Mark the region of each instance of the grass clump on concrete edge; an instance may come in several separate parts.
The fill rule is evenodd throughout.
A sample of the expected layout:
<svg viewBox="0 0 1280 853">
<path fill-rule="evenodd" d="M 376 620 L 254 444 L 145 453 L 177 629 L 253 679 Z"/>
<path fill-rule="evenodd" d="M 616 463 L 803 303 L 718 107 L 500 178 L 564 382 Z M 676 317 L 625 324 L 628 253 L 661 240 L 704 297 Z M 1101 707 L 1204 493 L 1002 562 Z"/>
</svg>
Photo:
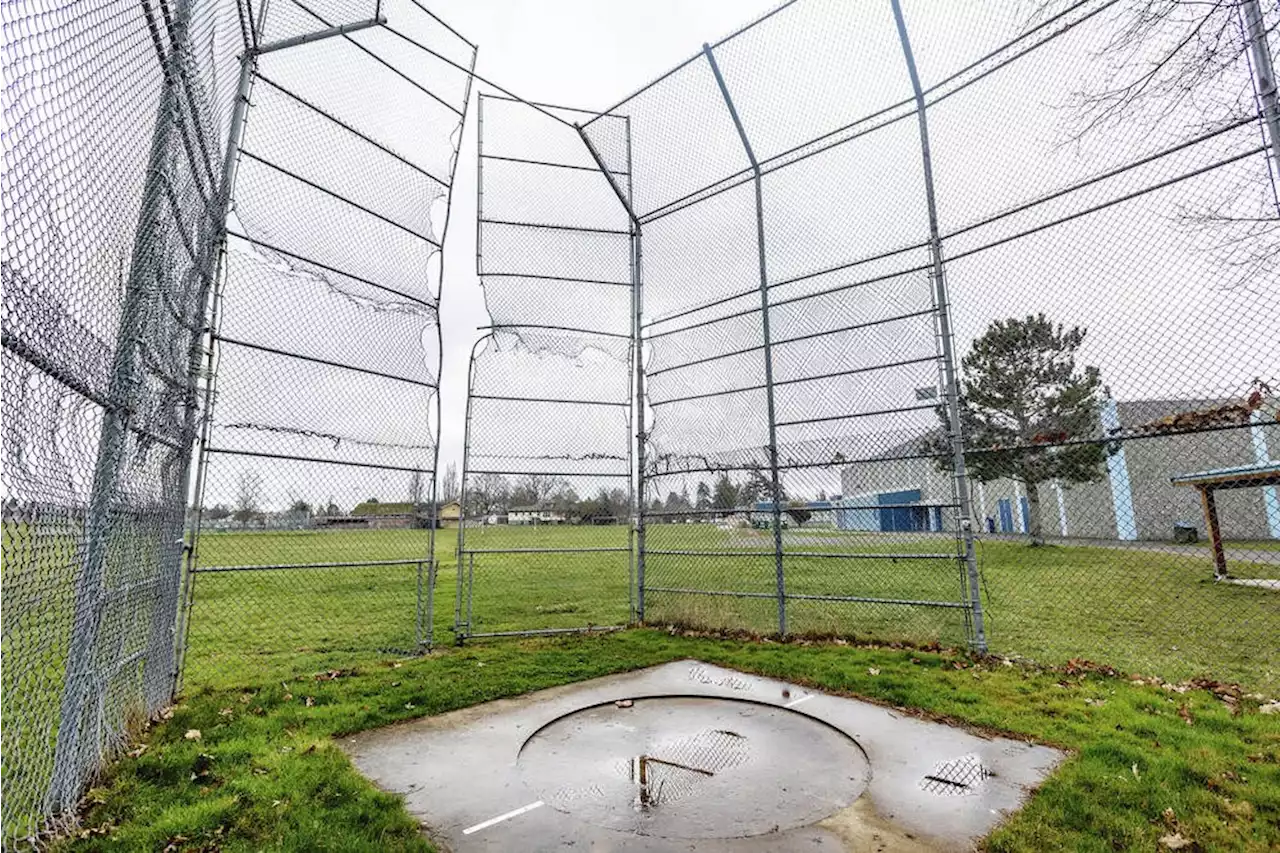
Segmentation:
<svg viewBox="0 0 1280 853">
<path fill-rule="evenodd" d="M 990 851 L 1217 850 L 1268 851 L 1280 848 L 1280 716 L 1259 713 L 1260 699 L 1215 688 L 1158 686 L 1080 665 L 1057 670 L 1027 668 L 996 659 L 975 660 L 955 652 L 824 643 L 785 643 L 677 635 L 655 630 L 635 630 L 609 635 L 505 642 L 437 652 L 429 657 L 400 660 L 371 658 L 348 669 L 311 673 L 282 682 L 221 687 L 187 695 L 123 759 L 113 764 L 87 796 L 79 828 L 54 843 L 57 850 L 254 851 L 258 850 L 425 851 L 433 848 L 396 797 L 379 791 L 359 775 L 332 739 L 347 733 L 589 678 L 685 658 L 693 658 L 902 708 L 921 715 L 1066 748 L 1074 753 L 1021 810 L 986 839 Z"/>
</svg>

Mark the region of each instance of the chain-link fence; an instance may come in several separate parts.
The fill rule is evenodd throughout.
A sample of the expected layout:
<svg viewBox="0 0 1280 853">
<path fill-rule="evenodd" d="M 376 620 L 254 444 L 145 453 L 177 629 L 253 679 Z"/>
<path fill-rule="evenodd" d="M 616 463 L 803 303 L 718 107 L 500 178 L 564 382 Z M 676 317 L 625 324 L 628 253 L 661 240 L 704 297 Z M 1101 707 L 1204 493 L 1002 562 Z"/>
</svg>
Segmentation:
<svg viewBox="0 0 1280 853">
<path fill-rule="evenodd" d="M 1277 138 L 1275 5 L 1066 0 L 1021 4 L 862 4 L 793 0 L 703 51 L 602 114 L 487 95 L 480 104 L 478 268 L 493 323 L 470 362 L 462 493 L 438 486 L 440 256 L 476 48 L 413 0 L 154 0 L 65 5 L 26 0 L 5 5 L 3 337 L 4 845 L 14 846 L 73 805 L 103 759 L 171 698 L 185 666 L 189 685 L 255 682 L 328 668 L 376 651 L 421 651 L 451 622 L 457 637 L 607 628 L 637 622 L 958 644 L 1055 663 L 1077 656 L 1169 677 L 1208 676 L 1271 688 L 1280 678 L 1280 482 Z M 437 528 L 457 524 L 457 563 L 436 558 Z M 453 608 L 434 606 L 437 588 L 454 590 Z"/>
<path fill-rule="evenodd" d="M 179 607 L 184 514 L 198 414 L 197 381 L 204 313 L 215 273 L 223 197 L 219 177 L 234 93 L 233 46 L 239 39 L 234 7 L 194 0 L 167 2 L 103 2 L 84 7 L 36 2 L 4 4 L 3 324 L 3 714 L 5 730 L 3 829 L 5 847 L 36 830 L 42 817 L 74 806 L 86 779 L 129 729 L 169 702 L 176 674 L 174 624 Z"/>
<path fill-rule="evenodd" d="M 573 125 L 593 117 L 584 111 L 528 103 L 497 95 L 480 95 L 477 113 L 478 139 L 477 268 L 493 323 L 488 335 L 476 345 L 470 362 L 454 631 L 458 638 L 515 632 L 544 632 L 622 626 L 631 619 L 628 602 L 633 566 L 632 422 L 636 269 L 629 221 L 611 182 L 603 176 Z M 626 119 L 605 115 L 598 120 L 610 133 L 617 186 L 628 190 Z"/>
<path fill-rule="evenodd" d="M 438 409 L 440 248 L 476 48 L 412 0 L 259 3 L 161 1 L 72 5 L 25 2 L 4 5 L 4 409 L 3 836 L 8 849 L 75 805 L 88 779 L 132 729 L 169 703 L 181 676 L 189 637 L 188 679 L 198 684 L 270 674 L 350 649 L 414 651 L 429 644 Z"/>
<path fill-rule="evenodd" d="M 441 257 L 457 151 L 469 93 L 476 48 L 412 0 L 337 4 L 333 10 L 282 0 L 268 8 L 240 71 L 248 102 L 237 144 L 226 275 L 214 312 L 213 376 L 194 522 L 199 537 L 192 555 L 186 678 L 201 683 L 332 664 L 344 653 L 377 650 L 412 653 L 430 646 L 437 564 L 433 545 L 441 515 L 436 486 L 441 341 L 438 317 Z"/>
<path fill-rule="evenodd" d="M 526 122 L 517 131 L 482 123 L 481 275 L 497 331 L 473 363 L 468 484 L 494 455 L 546 460 L 623 459 L 623 417 L 601 423 L 583 400 L 622 407 L 628 386 L 627 309 L 632 308 L 644 426 L 628 448 L 638 480 L 630 599 L 636 619 L 652 623 L 954 643 L 1056 663 L 1078 656 L 1170 677 L 1205 675 L 1273 686 L 1280 674 L 1280 502 L 1276 495 L 1280 360 L 1274 78 L 1270 66 L 1277 12 L 1245 1 L 1152 15 L 1124 0 L 1024 4 L 864 5 L 802 0 L 784 5 L 699 53 L 596 118 L 505 103 Z M 544 607 L 524 607 L 511 589 L 541 588 L 574 614 L 556 627 L 609 624 L 624 598 L 566 559 L 506 555 L 459 586 L 459 612 L 486 599 L 502 630 L 546 628 Z M 587 490 L 570 482 L 535 516 L 493 482 L 464 541 L 501 536 L 507 549 L 605 546 Z M 525 396 L 559 397 L 566 407 L 531 415 Z M 566 528 L 514 525 L 517 513 Z"/>
</svg>

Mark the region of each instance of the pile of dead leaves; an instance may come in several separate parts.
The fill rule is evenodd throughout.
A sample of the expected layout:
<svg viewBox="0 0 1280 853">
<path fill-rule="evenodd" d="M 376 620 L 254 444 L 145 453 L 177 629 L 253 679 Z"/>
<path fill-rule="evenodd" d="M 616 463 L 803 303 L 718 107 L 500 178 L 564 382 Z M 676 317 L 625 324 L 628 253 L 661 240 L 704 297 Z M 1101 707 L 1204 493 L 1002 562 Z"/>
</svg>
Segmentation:
<svg viewBox="0 0 1280 853">
<path fill-rule="evenodd" d="M 1182 833 L 1176 816 L 1172 808 L 1166 808 L 1162 815 L 1163 824 L 1166 831 L 1159 839 L 1160 850 L 1186 851 L 1193 853 L 1202 849 L 1196 842 Z"/>
</svg>

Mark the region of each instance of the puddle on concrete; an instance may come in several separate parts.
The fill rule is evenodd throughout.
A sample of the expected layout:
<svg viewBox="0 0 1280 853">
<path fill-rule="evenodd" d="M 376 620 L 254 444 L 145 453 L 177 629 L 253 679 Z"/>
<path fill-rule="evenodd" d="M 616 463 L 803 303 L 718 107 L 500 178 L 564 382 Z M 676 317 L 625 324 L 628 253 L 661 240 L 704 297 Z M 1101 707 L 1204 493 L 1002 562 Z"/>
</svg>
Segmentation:
<svg viewBox="0 0 1280 853">
<path fill-rule="evenodd" d="M 1059 751 L 1006 738 L 992 738 L 897 713 L 889 709 L 695 661 L 685 661 L 553 689 L 355 735 L 341 742 L 359 769 L 386 790 L 399 793 L 436 843 L 456 853 L 579 849 L 642 853 L 677 851 L 703 853 L 806 853 L 968 851 L 1014 810 L 1065 756 Z"/>
<path fill-rule="evenodd" d="M 665 838 L 739 838 L 806 826 L 854 802 L 871 778 L 869 762 L 855 741 L 833 727 L 786 708 L 741 699 L 671 696 L 612 702 L 574 711 L 547 724 L 529 738 L 519 753 L 518 768 L 527 785 L 540 793 L 544 803 L 577 819 L 618 831 Z"/>
</svg>

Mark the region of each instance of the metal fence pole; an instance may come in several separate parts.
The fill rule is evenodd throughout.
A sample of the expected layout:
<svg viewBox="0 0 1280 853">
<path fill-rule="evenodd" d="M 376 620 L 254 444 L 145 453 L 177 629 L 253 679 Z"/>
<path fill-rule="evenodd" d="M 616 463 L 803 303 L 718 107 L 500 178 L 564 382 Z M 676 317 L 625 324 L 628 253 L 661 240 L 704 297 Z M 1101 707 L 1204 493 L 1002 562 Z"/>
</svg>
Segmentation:
<svg viewBox="0 0 1280 853">
<path fill-rule="evenodd" d="M 764 227 L 761 170 L 748 137 L 709 44 L 704 44 L 703 50 L 739 136 L 753 172 L 756 216 L 764 363 L 768 426 L 768 449 L 771 478 L 776 587 L 779 635 L 786 635 L 786 597 L 781 520 L 782 491 L 779 477 L 771 334 L 770 329 L 767 263 Z"/>
<path fill-rule="evenodd" d="M 924 181 L 929 224 L 929 240 L 933 294 L 942 354 L 944 391 L 947 409 L 953 478 L 959 510 L 959 526 L 963 542 L 968 596 L 972 623 L 970 643 L 975 651 L 986 654 L 987 646 L 974 542 L 972 500 L 966 466 L 960 410 L 959 389 L 955 363 L 954 347 L 938 220 L 924 95 L 899 0 L 891 0 L 896 25 L 913 89 L 918 120 Z"/>
<path fill-rule="evenodd" d="M 629 232 L 630 238 L 629 259 L 632 295 L 632 318 L 631 341 L 634 388 L 631 412 L 635 423 L 634 445 L 635 449 L 634 496 L 636 555 L 636 594 L 633 620 L 644 622 L 645 556 L 644 472 L 645 464 L 645 417 L 644 398 L 645 392 L 642 338 L 643 300 L 642 267 L 642 226 L 633 208 L 633 189 L 630 120 L 628 116 L 626 124 L 627 170 L 627 188 L 625 193 L 615 180 L 603 159 L 581 125 L 574 126 L 593 160 L 621 203 L 630 221 Z M 633 439 L 629 436 L 629 447 Z"/>
<path fill-rule="evenodd" d="M 467 501 L 467 486 L 471 436 L 473 392 L 477 348 L 493 335 L 489 335 L 474 342 L 468 359 L 467 374 L 467 393 L 464 417 L 464 442 L 460 481 L 460 494 L 459 529 L 457 534 L 455 550 L 456 577 L 454 629 L 456 643 L 461 643 L 470 631 L 470 606 L 468 606 L 468 620 L 464 629 L 463 618 L 464 584 L 462 563 L 465 550 L 465 533 L 468 510 Z M 477 99 L 476 118 L 477 164 L 477 189 L 475 251 L 477 277 L 483 280 L 483 230 L 482 226 L 484 206 L 483 144 L 484 134 L 484 94 L 480 93 Z"/>
<path fill-rule="evenodd" d="M 434 390 L 436 419 L 431 477 L 431 497 L 432 514 L 428 539 L 427 591 L 425 631 L 423 626 L 422 577 L 422 564 L 418 563 L 417 586 L 418 647 L 431 651 L 434 645 L 434 624 L 435 590 L 439 565 L 436 552 L 439 511 L 437 492 L 439 477 L 440 439 L 443 422 L 443 408 L 440 387 L 440 379 L 443 368 L 443 336 L 440 321 L 440 306 L 443 294 L 444 267 L 443 246 L 447 233 L 452 204 L 453 181 L 448 188 L 445 218 L 441 233 L 440 264 L 440 283 L 436 293 L 435 328 L 439 358 L 436 369 L 436 386 Z M 463 98 L 462 114 L 459 120 L 459 151 L 461 146 L 478 52 L 473 49 Z M 465 454 L 464 450 L 463 469 L 458 482 L 459 511 L 458 515 L 459 537 L 466 522 L 465 481 Z M 477 216 L 477 273 L 479 270 L 479 216 Z M 381 19 L 381 0 L 375 14 Z"/>
<path fill-rule="evenodd" d="M 460 495 L 459 528 L 457 533 L 455 558 L 456 568 L 455 612 L 453 629 L 457 643 L 461 643 L 470 631 L 470 607 L 468 602 L 468 622 L 463 623 L 463 607 L 464 595 L 470 595 L 464 585 L 463 560 L 465 552 L 465 537 L 467 514 L 467 484 L 471 439 L 473 393 L 476 353 L 477 348 L 493 336 L 487 336 L 473 343 L 468 362 L 467 398 L 464 417 L 464 442 L 460 482 Z M 480 252 L 479 233 L 477 233 L 477 272 L 480 272 Z M 478 119 L 482 114 L 482 97 L 477 109 Z"/>
<path fill-rule="evenodd" d="M 635 462 L 634 504 L 635 510 L 634 536 L 635 540 L 635 597 L 631 607 L 633 621 L 643 623 L 645 607 L 645 496 L 646 434 L 645 381 L 643 351 L 643 306 L 642 243 L 641 226 L 633 217 L 631 241 L 631 268 L 632 284 L 634 399 L 633 403 Z M 627 197 L 633 211 L 634 200 L 633 165 L 630 116 L 626 120 L 627 180 Z"/>
<path fill-rule="evenodd" d="M 645 618 L 646 536 L 645 505 L 646 428 L 645 383 L 642 328 L 643 316 L 642 235 L 638 223 L 631 238 L 632 250 L 631 260 L 632 274 L 634 377 L 635 384 L 633 416 L 635 420 L 635 445 L 636 451 L 635 484 L 636 598 L 633 617 L 636 622 L 643 623 Z M 628 152 L 630 155 L 630 142 L 628 136 Z"/>
<path fill-rule="evenodd" d="M 1243 0 L 1241 7 L 1247 26 L 1257 95 L 1262 119 L 1266 126 L 1270 149 L 1276 177 L 1280 180 L 1280 105 L 1278 101 L 1276 75 L 1267 39 L 1267 31 L 1258 0 Z"/>
<path fill-rule="evenodd" d="M 239 81 L 228 133 L 228 141 L 222 168 L 215 219 L 218 247 L 207 324 L 204 332 L 205 380 L 196 471 L 196 484 L 192 495 L 194 514 L 187 547 L 183 599 L 175 632 L 176 651 L 172 678 L 174 694 L 180 688 L 190 623 L 190 611 L 194 598 L 199 540 L 203 518 L 203 505 L 209 455 L 208 451 L 216 391 L 217 336 L 222 296 L 226 249 L 226 219 L 230 211 L 234 183 L 256 67 L 256 55 L 247 49 L 241 56 Z M 198 365 L 200 350 L 193 348 L 193 365 Z"/>
</svg>

